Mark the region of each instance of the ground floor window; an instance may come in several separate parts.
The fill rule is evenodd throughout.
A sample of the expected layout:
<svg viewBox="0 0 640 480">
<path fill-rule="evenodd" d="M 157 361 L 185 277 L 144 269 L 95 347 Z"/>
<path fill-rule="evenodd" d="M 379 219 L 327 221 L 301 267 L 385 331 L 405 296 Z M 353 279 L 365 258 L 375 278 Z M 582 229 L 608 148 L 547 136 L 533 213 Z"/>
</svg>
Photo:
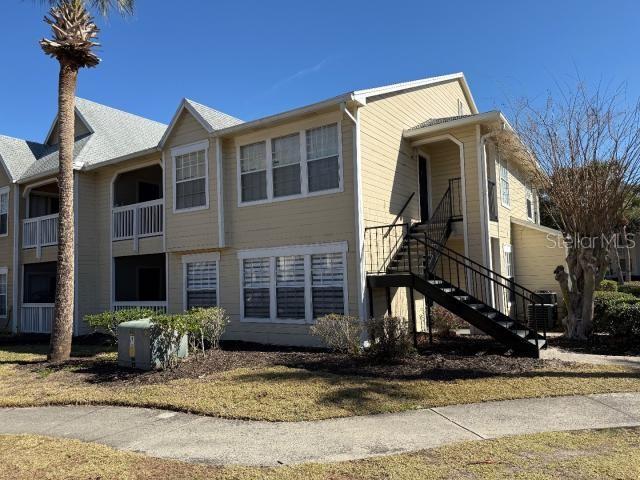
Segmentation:
<svg viewBox="0 0 640 480">
<path fill-rule="evenodd" d="M 316 318 L 329 313 L 344 314 L 347 310 L 346 255 L 347 247 L 345 243 L 287 247 L 243 251 L 239 253 L 241 276 L 241 288 L 242 320 L 293 323 L 312 323 Z"/>
<path fill-rule="evenodd" d="M 187 255 L 183 256 L 184 280 L 184 309 L 188 310 L 199 307 L 214 307 L 218 305 L 218 267 L 219 255 L 216 253 L 207 254 Z"/>
<path fill-rule="evenodd" d="M 30 304 L 38 303 L 53 304 L 55 301 L 57 262 L 44 262 L 42 263 L 30 264 L 24 265 L 23 274 L 24 283 L 23 298 L 23 303 Z"/>
<path fill-rule="evenodd" d="M 0 317 L 7 317 L 8 307 L 7 291 L 8 279 L 8 269 L 5 267 L 0 267 Z"/>
</svg>

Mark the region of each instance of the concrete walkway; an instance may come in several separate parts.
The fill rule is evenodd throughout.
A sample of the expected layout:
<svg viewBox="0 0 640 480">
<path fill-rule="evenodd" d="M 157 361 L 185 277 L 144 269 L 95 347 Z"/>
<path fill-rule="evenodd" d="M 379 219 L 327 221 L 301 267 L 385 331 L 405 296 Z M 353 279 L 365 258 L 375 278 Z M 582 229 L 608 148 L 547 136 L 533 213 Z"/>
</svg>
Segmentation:
<svg viewBox="0 0 640 480">
<path fill-rule="evenodd" d="M 615 365 L 632 368 L 640 369 L 640 356 L 624 356 L 602 355 L 580 353 L 568 351 L 552 347 L 553 348 L 544 349 L 539 352 L 542 359 L 555 359 L 563 361 L 572 362 L 610 365 Z"/>
<path fill-rule="evenodd" d="M 228 420 L 159 410 L 121 407 L 99 407 L 83 406 L 0 409 L 0 434 L 37 434 L 95 442 L 123 450 L 136 451 L 154 456 L 188 461 L 226 465 L 271 465 L 348 460 L 416 451 L 467 440 L 489 439 L 509 435 L 556 431 L 633 426 L 640 426 L 640 393 L 628 393 L 504 401 L 445 407 L 391 414 L 336 419 L 313 422 L 281 423 Z"/>
</svg>

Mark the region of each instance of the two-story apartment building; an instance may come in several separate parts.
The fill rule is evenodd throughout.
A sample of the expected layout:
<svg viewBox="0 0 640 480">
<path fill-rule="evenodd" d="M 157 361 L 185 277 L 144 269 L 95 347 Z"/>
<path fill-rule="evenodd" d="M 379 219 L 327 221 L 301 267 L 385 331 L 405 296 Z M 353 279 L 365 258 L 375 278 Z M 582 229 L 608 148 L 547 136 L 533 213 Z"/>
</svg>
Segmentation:
<svg viewBox="0 0 640 480">
<path fill-rule="evenodd" d="M 485 282 L 504 277 L 529 289 L 553 287 L 553 267 L 563 261 L 564 250 L 547 248 L 547 234 L 558 234 L 539 225 L 536 191 L 529 186 L 523 163 L 499 151 L 492 138 L 509 125 L 500 112 L 479 113 L 463 74 L 454 74 L 352 92 L 272 116 L 245 122 L 190 100 L 183 100 L 168 126 L 79 98 L 76 109 L 75 179 L 77 236 L 75 334 L 88 333 L 83 317 L 91 313 L 140 305 L 174 313 L 199 305 L 221 305 L 232 318 L 225 338 L 268 343 L 300 345 L 316 344 L 308 329 L 317 317 L 331 312 L 365 316 L 387 311 L 413 318 L 425 308 L 425 289 L 418 286 L 371 281 L 397 263 L 416 234 L 443 241 L 443 246 L 491 272 Z M 0 327 L 16 332 L 48 332 L 51 326 L 57 250 L 57 127 L 55 121 L 43 144 L 0 136 L 0 318 Z M 481 299 L 506 312 L 510 307 L 493 296 Z M 423 243 L 418 249 L 424 261 L 430 247 Z M 442 251 L 430 258 L 445 265 Z"/>
</svg>

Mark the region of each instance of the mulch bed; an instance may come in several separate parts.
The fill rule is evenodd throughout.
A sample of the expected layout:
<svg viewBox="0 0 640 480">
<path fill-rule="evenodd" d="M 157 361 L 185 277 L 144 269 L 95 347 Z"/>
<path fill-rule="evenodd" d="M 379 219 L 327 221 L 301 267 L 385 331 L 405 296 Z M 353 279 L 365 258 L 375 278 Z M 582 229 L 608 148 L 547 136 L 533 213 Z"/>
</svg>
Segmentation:
<svg viewBox="0 0 640 480">
<path fill-rule="evenodd" d="M 480 378 L 499 375 L 521 375 L 541 368 L 563 365 L 561 361 L 523 358 L 508 355 L 504 348 L 487 339 L 470 337 L 439 340 L 431 346 L 422 341 L 418 352 L 401 360 L 391 361 L 364 356 L 356 358 L 314 349 L 299 349 L 240 343 L 226 343 L 221 350 L 207 352 L 207 356 L 195 355 L 179 363 L 176 368 L 162 371 L 142 372 L 119 368 L 111 361 L 88 361 L 84 359 L 75 359 L 71 362 L 75 372 L 83 374 L 84 380 L 94 383 L 151 384 L 186 378 L 201 378 L 240 368 L 261 368 L 277 366 L 348 376 L 358 376 L 386 380 L 411 380 L 424 379 L 445 381 L 450 380 Z M 64 368 L 71 367 L 68 362 Z"/>
</svg>

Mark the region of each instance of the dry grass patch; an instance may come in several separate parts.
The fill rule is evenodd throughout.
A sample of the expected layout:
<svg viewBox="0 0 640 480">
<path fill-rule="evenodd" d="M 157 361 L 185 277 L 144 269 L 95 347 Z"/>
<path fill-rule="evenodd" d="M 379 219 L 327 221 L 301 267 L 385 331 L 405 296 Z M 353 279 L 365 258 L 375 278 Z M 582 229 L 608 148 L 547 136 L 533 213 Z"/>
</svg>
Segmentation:
<svg viewBox="0 0 640 480">
<path fill-rule="evenodd" d="M 13 407 L 72 404 L 105 404 L 164 408 L 230 418 L 278 421 L 299 421 L 391 412 L 463 403 L 564 395 L 640 391 L 640 372 L 613 366 L 596 366 L 537 361 L 532 367 L 514 372 L 489 373 L 468 378 L 457 371 L 450 379 L 436 368 L 406 378 L 386 378 L 380 375 L 359 376 L 352 373 L 345 374 L 280 365 L 262 365 L 234 369 L 193 377 L 171 379 L 162 377 L 162 381 L 138 382 L 115 368 L 111 352 L 87 359 L 81 359 L 59 367 L 47 366 L 37 354 L 30 350 L 0 349 L 0 405 Z"/>
<path fill-rule="evenodd" d="M 303 479 L 307 480 L 444 479 L 488 480 L 505 478 L 546 480 L 561 478 L 569 480 L 613 479 L 624 480 L 635 480 L 640 477 L 640 429 L 625 429 L 537 434 L 486 441 L 469 442 L 416 453 L 329 464 L 309 464 L 272 468 L 220 467 L 190 464 L 148 457 L 139 454 L 116 451 L 100 445 L 34 436 L 0 436 L 0 478 L 23 479 L 140 479 L 198 479 L 213 478 L 221 480 L 286 480 Z"/>
</svg>

